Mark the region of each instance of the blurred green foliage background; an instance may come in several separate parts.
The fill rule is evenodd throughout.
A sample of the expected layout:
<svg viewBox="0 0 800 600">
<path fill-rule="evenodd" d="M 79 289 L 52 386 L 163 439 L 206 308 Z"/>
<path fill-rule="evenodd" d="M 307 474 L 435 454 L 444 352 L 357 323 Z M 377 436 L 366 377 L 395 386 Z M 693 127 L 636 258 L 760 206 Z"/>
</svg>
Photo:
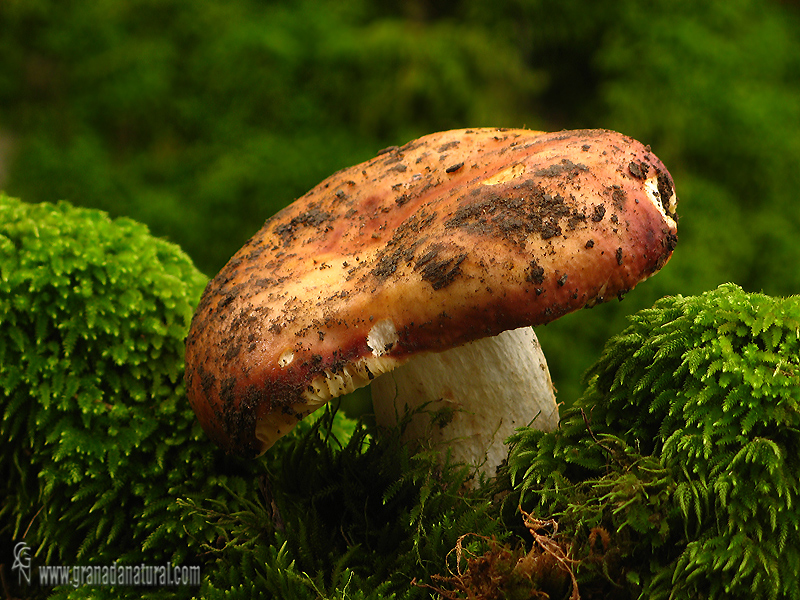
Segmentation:
<svg viewBox="0 0 800 600">
<path fill-rule="evenodd" d="M 624 300 L 574 314 L 538 330 L 562 401 L 570 403 L 581 393 L 580 375 L 598 357 L 604 340 L 624 327 L 624 316 L 668 294 L 695 294 L 731 280 L 748 290 L 783 296 L 800 290 L 800 2 L 771 0 L 387 0 L 1 0 L 0 13 L 0 189 L 31 202 L 64 200 L 144 221 L 155 234 L 180 244 L 209 277 L 273 214 L 338 169 L 366 160 L 381 149 L 434 131 L 458 127 L 503 126 L 550 130 L 591 127 L 616 129 L 649 144 L 672 172 L 680 199 L 680 243 L 668 267 Z"/>
</svg>

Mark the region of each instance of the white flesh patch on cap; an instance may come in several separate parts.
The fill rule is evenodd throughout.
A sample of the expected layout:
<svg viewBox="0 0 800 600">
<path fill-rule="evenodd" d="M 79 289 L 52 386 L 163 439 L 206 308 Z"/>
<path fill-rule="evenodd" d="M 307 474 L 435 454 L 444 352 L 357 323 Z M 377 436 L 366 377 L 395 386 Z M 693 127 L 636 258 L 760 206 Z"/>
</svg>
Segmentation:
<svg viewBox="0 0 800 600">
<path fill-rule="evenodd" d="M 294 354 L 291 349 L 287 349 L 279 356 L 278 363 L 281 368 L 284 368 L 290 364 L 294 359 Z"/>
<path fill-rule="evenodd" d="M 675 221 L 670 215 L 664 207 L 666 206 L 669 212 L 674 214 L 676 209 L 677 199 L 673 191 L 668 199 L 662 199 L 658 187 L 658 180 L 656 175 L 645 180 L 644 185 L 645 191 L 652 202 L 662 215 L 669 226 L 673 228 L 678 227 Z"/>
<path fill-rule="evenodd" d="M 389 319 L 383 319 L 374 325 L 370 330 L 366 342 L 374 357 L 379 357 L 390 352 L 399 339 L 394 323 Z"/>
</svg>

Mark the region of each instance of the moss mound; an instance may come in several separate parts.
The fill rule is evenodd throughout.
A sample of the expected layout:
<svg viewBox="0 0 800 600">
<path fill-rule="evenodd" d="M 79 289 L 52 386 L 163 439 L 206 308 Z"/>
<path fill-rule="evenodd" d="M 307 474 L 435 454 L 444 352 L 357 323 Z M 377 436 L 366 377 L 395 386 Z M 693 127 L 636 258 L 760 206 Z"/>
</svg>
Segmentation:
<svg viewBox="0 0 800 600">
<path fill-rule="evenodd" d="M 75 208 L 65 203 L 30 205 L 0 194 L 0 495 L 0 536 L 6 549 L 24 539 L 32 551 L 35 564 L 76 564 L 172 560 L 176 564 L 195 564 L 199 559 L 191 548 L 194 538 L 207 539 L 205 524 L 185 518 L 176 501 L 178 497 L 218 497 L 226 494 L 225 486 L 244 491 L 249 468 L 228 461 L 207 442 L 183 396 L 183 338 L 206 279 L 177 246 L 151 236 L 145 226 L 126 219 L 112 220 L 103 212 Z"/>
<path fill-rule="evenodd" d="M 212 599 L 252 598 L 256 595 L 292 600 L 325 598 L 370 599 L 428 599 L 430 578 L 455 562 L 451 553 L 462 533 L 476 533 L 464 546 L 477 553 L 493 535 L 502 540 L 506 534 L 493 514 L 491 498 L 481 486 L 464 487 L 471 470 L 454 464 L 441 465 L 436 452 L 411 453 L 400 441 L 400 430 L 375 431 L 359 425 L 347 443 L 339 447 L 326 441 L 331 413 L 288 443 L 259 482 L 261 490 L 247 509 L 233 513 L 223 505 L 188 507 L 218 528 L 217 543 L 206 548 L 215 560 L 199 596 Z"/>
<path fill-rule="evenodd" d="M 506 507 L 512 510 L 518 501 L 526 510 L 556 518 L 570 536 L 582 597 L 715 598 L 800 598 L 800 513 L 796 507 L 800 486 L 800 297 L 781 299 L 746 293 L 735 285 L 725 285 L 696 297 L 668 297 L 632 317 L 629 327 L 608 342 L 599 361 L 587 372 L 587 393 L 563 418 L 560 429 L 548 435 L 525 430 L 514 436 L 508 472 L 515 491 Z"/>
</svg>

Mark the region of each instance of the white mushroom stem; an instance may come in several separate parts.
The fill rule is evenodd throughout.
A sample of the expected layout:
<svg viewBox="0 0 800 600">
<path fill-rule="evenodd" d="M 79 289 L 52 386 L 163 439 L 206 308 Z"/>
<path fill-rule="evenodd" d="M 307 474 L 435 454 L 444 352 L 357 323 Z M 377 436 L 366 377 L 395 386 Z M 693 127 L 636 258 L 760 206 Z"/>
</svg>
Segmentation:
<svg viewBox="0 0 800 600">
<path fill-rule="evenodd" d="M 376 418 L 379 425 L 393 426 L 407 412 L 428 404 L 414 415 L 404 434 L 406 441 L 416 440 L 449 450 L 454 460 L 476 466 L 478 470 L 491 477 L 508 454 L 504 440 L 519 427 L 530 425 L 540 430 L 550 431 L 558 425 L 558 412 L 552 383 L 544 355 L 532 327 L 524 327 L 472 342 L 441 353 L 430 353 L 413 358 L 403 365 L 373 381 L 371 390 Z"/>
</svg>

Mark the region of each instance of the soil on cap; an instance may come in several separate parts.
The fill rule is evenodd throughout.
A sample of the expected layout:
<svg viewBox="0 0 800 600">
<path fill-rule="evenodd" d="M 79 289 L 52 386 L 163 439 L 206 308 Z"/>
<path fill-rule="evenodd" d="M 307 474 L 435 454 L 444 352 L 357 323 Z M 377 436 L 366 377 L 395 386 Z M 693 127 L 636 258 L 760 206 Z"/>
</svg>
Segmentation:
<svg viewBox="0 0 800 600">
<path fill-rule="evenodd" d="M 629 165 L 629 170 L 632 176 L 638 179 L 646 179 L 650 166 L 643 162 L 631 161 Z"/>
<path fill-rule="evenodd" d="M 624 209 L 627 197 L 626 193 L 618 186 L 615 186 L 612 193 L 612 202 L 617 209 L 622 210 Z"/>
<path fill-rule="evenodd" d="M 380 281 L 384 280 L 395 272 L 400 262 L 411 263 L 419 246 L 427 241 L 427 236 L 423 233 L 435 219 L 437 213 L 422 211 L 412 214 L 396 228 L 391 239 L 386 243 L 385 248 L 376 256 L 377 264 L 369 273 Z"/>
<path fill-rule="evenodd" d="M 299 229 L 306 227 L 314 229 L 319 229 L 327 221 L 331 219 L 331 214 L 327 212 L 314 207 L 292 218 L 289 223 L 281 223 L 275 227 L 275 232 L 281 239 L 284 245 L 287 246 L 296 239 Z"/>
<path fill-rule="evenodd" d="M 586 165 L 579 163 L 574 163 L 568 159 L 564 158 L 561 162 L 536 171 L 534 175 L 541 177 L 559 177 L 564 176 L 568 179 L 574 178 L 578 173 L 588 171 L 589 169 Z"/>
<path fill-rule="evenodd" d="M 517 245 L 523 245 L 530 236 L 537 234 L 544 240 L 563 234 L 560 220 L 564 218 L 571 219 L 572 224 L 583 219 L 584 215 L 568 205 L 562 195 L 546 193 L 543 188 L 532 182 L 526 182 L 507 190 L 501 195 L 486 187 L 476 190 L 470 194 L 470 199 L 460 199 L 461 206 L 445 224 L 445 229 L 463 229 L 472 234 L 487 237 L 499 238 Z"/>
<path fill-rule="evenodd" d="M 657 185 L 660 197 L 664 210 L 669 214 L 670 207 L 669 206 L 669 201 L 674 193 L 674 185 L 669 175 L 659 170 L 657 177 Z"/>
<path fill-rule="evenodd" d="M 526 281 L 539 285 L 541 285 L 544 281 L 544 268 L 539 265 L 537 261 L 534 259 L 530 261 L 529 268 L 526 275 Z"/>
<path fill-rule="evenodd" d="M 466 252 L 457 253 L 460 248 L 456 248 L 456 253 L 446 249 L 443 244 L 433 244 L 415 261 L 414 270 L 420 272 L 423 280 L 431 284 L 434 290 L 439 290 L 449 286 L 461 273 L 460 264 L 468 257 Z"/>
</svg>

